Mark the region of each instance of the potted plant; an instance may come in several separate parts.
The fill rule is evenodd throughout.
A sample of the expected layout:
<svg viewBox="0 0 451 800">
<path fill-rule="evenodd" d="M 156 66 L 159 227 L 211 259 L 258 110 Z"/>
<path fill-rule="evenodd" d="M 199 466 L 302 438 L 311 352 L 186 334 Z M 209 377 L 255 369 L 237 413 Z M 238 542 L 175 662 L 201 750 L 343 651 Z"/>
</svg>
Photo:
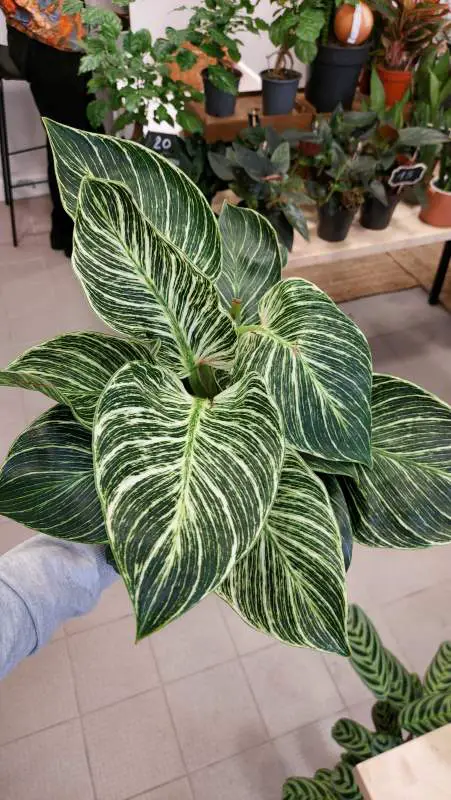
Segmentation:
<svg viewBox="0 0 451 800">
<path fill-rule="evenodd" d="M 316 54 L 313 61 L 306 89 L 306 96 L 319 112 L 332 112 L 340 103 L 346 110 L 351 108 L 361 71 L 368 58 L 370 50 L 370 38 L 373 27 L 373 15 L 368 5 L 363 2 L 342 3 L 338 0 L 323 0 L 324 6 L 325 20 Z"/>
<path fill-rule="evenodd" d="M 437 46 L 439 38 L 444 36 L 450 25 L 447 21 L 448 11 L 447 5 L 433 0 L 421 0 L 417 3 L 412 0 L 372 0 L 372 6 L 382 18 L 381 51 L 377 64 L 377 68 L 385 89 L 386 101 L 389 106 L 401 100 L 411 86 L 413 71 L 423 52 L 433 45 Z"/>
<path fill-rule="evenodd" d="M 108 545 L 133 602 L 139 641 L 182 615 L 209 593 L 215 592 L 253 626 L 284 642 L 349 655 L 344 544 L 348 564 L 351 539 L 375 547 L 419 548 L 451 542 L 451 500 L 448 492 L 451 445 L 451 408 L 417 386 L 390 376 L 373 375 L 369 345 L 358 327 L 321 290 L 301 278 L 281 281 L 282 251 L 274 231 L 265 218 L 251 210 L 225 205 L 218 222 L 201 192 L 172 163 L 134 142 L 75 130 L 46 120 L 64 205 L 75 221 L 73 268 L 92 306 L 113 334 L 91 332 L 64 334 L 29 350 L 0 372 L 1 384 L 41 391 L 57 404 L 34 421 L 13 443 L 0 474 L 0 513 L 44 533 L 74 540 Z"/>
<path fill-rule="evenodd" d="M 202 130 L 201 120 L 186 107 L 191 101 L 202 99 L 202 94 L 184 82 L 170 77 L 168 66 L 174 48 L 166 39 L 154 40 L 147 29 L 123 32 L 121 19 L 116 12 L 96 7 L 87 7 L 79 0 L 65 0 L 66 6 L 71 13 L 79 9 L 87 33 L 81 43 L 86 53 L 81 62 L 80 71 L 93 73 L 88 85 L 91 93 L 102 93 L 88 104 L 87 112 L 90 123 L 95 128 L 101 127 L 111 114 L 113 118 L 112 133 L 118 133 L 128 126 L 132 126 L 132 139 L 142 140 L 144 128 L 152 118 L 156 123 L 166 122 L 173 126 L 176 122 L 186 131 L 191 133 Z"/>
<path fill-rule="evenodd" d="M 421 210 L 420 215 L 420 219 L 430 225 L 437 227 L 451 227 L 451 142 L 449 138 L 451 135 L 451 131 L 447 129 L 448 141 L 446 144 L 442 145 L 439 157 L 439 174 L 437 178 L 432 180 L 427 190 L 426 204 Z"/>
<path fill-rule="evenodd" d="M 293 169 L 290 145 L 283 135 L 279 135 L 272 128 L 249 128 L 227 149 L 224 155 L 213 152 L 209 154 L 210 165 L 218 177 L 228 182 L 230 188 L 241 200 L 242 205 L 259 212 L 268 219 L 276 230 L 282 243 L 291 251 L 293 244 L 295 229 L 308 241 L 309 235 L 306 220 L 301 208 L 301 204 L 312 203 L 303 188 L 303 182 Z"/>
<path fill-rule="evenodd" d="M 339 800 L 364 800 L 353 775 L 353 767 L 359 764 L 451 722 L 451 641 L 442 642 L 429 666 L 422 682 L 417 674 L 411 672 L 385 647 L 372 623 L 360 607 L 351 604 L 348 617 L 348 634 L 351 654 L 349 662 L 363 682 L 376 698 L 371 713 L 374 731 L 349 718 L 338 719 L 331 731 L 332 738 L 344 750 L 338 763 L 333 769 L 322 768 L 316 772 L 314 778 L 292 777 L 284 783 L 282 800 L 308 800 L 330 797 Z"/>
<path fill-rule="evenodd" d="M 266 25 L 253 13 L 261 0 L 207 0 L 203 3 L 190 7 L 192 13 L 187 26 L 182 32 L 167 28 L 166 34 L 169 40 L 173 40 L 176 45 L 180 46 L 179 53 L 189 53 L 188 59 L 194 54 L 183 45 L 186 41 L 210 58 L 213 62 L 203 71 L 206 113 L 216 117 L 225 117 L 233 115 L 235 107 L 241 75 L 235 64 L 240 61 L 240 47 L 242 43 L 238 36 L 244 32 L 258 33 Z"/>
</svg>

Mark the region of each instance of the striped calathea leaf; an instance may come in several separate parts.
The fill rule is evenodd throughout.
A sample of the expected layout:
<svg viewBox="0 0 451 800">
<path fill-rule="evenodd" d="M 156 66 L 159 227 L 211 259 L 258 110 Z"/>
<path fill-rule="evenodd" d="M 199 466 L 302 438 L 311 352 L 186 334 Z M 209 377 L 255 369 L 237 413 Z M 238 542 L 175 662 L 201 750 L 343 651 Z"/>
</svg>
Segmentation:
<svg viewBox="0 0 451 800">
<path fill-rule="evenodd" d="M 259 324 L 241 327 L 234 374 L 239 377 L 252 369 L 263 376 L 282 413 L 287 440 L 298 449 L 330 460 L 359 462 L 371 466 L 370 436 L 371 420 L 370 400 L 371 388 L 371 359 L 368 345 L 363 335 L 353 322 L 319 289 L 305 280 L 293 278 L 278 284 L 269 290 L 259 302 Z"/>
<path fill-rule="evenodd" d="M 434 730 L 444 725 L 451 723 L 451 693 L 448 691 L 427 695 L 423 698 L 414 701 L 405 706 L 401 711 L 399 719 L 402 729 L 414 735 L 419 736 Z"/>
<path fill-rule="evenodd" d="M 264 217 L 252 210 L 238 207 L 225 203 L 220 214 L 219 223 L 223 247 L 223 256 L 221 272 L 216 282 L 216 286 L 223 306 L 228 312 L 233 307 L 234 317 L 242 324 L 253 324 L 258 321 L 258 303 L 268 289 L 280 281 L 283 262 L 276 232 Z"/>
<path fill-rule="evenodd" d="M 46 119 L 45 124 L 52 150 L 63 204 L 69 215 L 75 218 L 81 184 L 87 176 L 117 182 L 128 188 L 139 208 L 158 233 L 194 263 L 198 269 L 213 280 L 218 276 L 221 265 L 221 249 L 218 229 L 214 215 L 204 196 L 185 174 L 178 170 L 165 158 L 159 156 L 149 149 L 126 140 L 77 130 Z"/>
<path fill-rule="evenodd" d="M 373 428 L 372 433 L 373 466 L 371 470 L 359 466 L 359 482 L 346 481 L 346 497 L 351 510 L 355 539 L 363 544 L 377 547 L 418 548 L 436 544 L 445 544 L 451 541 L 451 408 L 426 391 L 404 380 L 385 375 L 374 375 L 372 405 Z"/>
<path fill-rule="evenodd" d="M 17 438 L 10 450 L 0 475 L 0 514 L 43 533 L 75 541 L 90 543 L 105 543 L 107 538 L 101 507 L 95 486 L 91 442 L 91 435 L 73 417 L 69 409 L 63 406 L 56 406 L 43 414 Z"/>
<path fill-rule="evenodd" d="M 219 588 L 218 593 L 253 627 L 293 645 L 306 646 L 349 655 L 346 634 L 346 586 L 340 534 L 325 487 L 296 452 L 288 448 L 275 501 L 260 535 L 253 548 L 233 568 L 229 575 Z"/>
<path fill-rule="evenodd" d="M 0 371 L 0 385 L 20 387 L 41 392 L 62 404 L 69 406 L 77 420 L 88 429 L 92 428 L 95 407 L 99 397 L 108 381 L 119 368 L 130 361 L 141 360 L 152 362 L 159 348 L 159 341 L 147 343 L 137 342 L 94 332 L 84 332 L 61 335 L 42 344 L 31 348 L 8 365 L 6 369 Z"/>
<path fill-rule="evenodd" d="M 136 609 L 138 638 L 142 638 L 187 610 L 222 582 L 237 559 L 243 556 L 256 540 L 275 497 L 284 453 L 284 445 L 280 417 L 263 381 L 257 376 L 247 376 L 211 400 L 191 396 L 176 376 L 160 368 L 137 362 L 119 370 L 106 387 L 98 403 L 93 433 L 97 487 L 103 504 L 109 541 L 118 567 L 126 583 Z"/>
<path fill-rule="evenodd" d="M 326 784 L 315 779 L 300 777 L 292 777 L 285 781 L 283 787 L 282 800 L 335 800 L 336 796 Z"/>
<path fill-rule="evenodd" d="M 364 800 L 359 788 L 354 777 L 353 768 L 349 765 L 342 761 L 337 765 L 332 774 L 332 786 L 336 794 L 342 800 Z"/>
<path fill-rule="evenodd" d="M 424 689 L 427 694 L 433 694 L 441 692 L 449 692 L 451 695 L 451 641 L 444 641 L 440 646 L 437 652 L 427 670 L 424 680 Z"/>
<path fill-rule="evenodd" d="M 401 732 L 398 719 L 399 713 L 398 709 L 393 704 L 388 701 L 378 700 L 373 706 L 371 712 L 372 720 L 377 733 L 385 733 L 394 736 L 399 736 Z"/>
<path fill-rule="evenodd" d="M 373 735 L 371 731 L 359 723 L 347 718 L 342 718 L 335 723 L 332 729 L 332 738 L 342 747 L 346 750 L 356 754 L 363 760 L 371 756 Z"/>
<path fill-rule="evenodd" d="M 125 187 L 110 182 L 87 178 L 82 181 L 79 193 L 74 238 L 73 265 L 91 303 L 99 316 L 115 329 L 132 337 L 160 340 L 159 361 L 182 376 L 188 375 L 201 364 L 224 369 L 232 366 L 236 337 L 232 321 L 228 315 L 219 309 L 218 297 L 210 281 L 198 270 L 148 222 Z"/>
</svg>

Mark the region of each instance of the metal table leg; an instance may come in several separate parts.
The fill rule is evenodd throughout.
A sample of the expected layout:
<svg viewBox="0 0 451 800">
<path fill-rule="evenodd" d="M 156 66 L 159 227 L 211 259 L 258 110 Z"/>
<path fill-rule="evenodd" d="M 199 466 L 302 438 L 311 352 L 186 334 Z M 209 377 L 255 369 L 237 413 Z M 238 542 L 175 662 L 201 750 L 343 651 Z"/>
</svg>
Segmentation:
<svg viewBox="0 0 451 800">
<path fill-rule="evenodd" d="M 9 207 L 10 212 L 11 228 L 14 248 L 18 246 L 17 230 L 16 225 L 14 202 L 10 165 L 6 117 L 4 95 L 3 80 L 0 79 L 0 146 L 2 166 L 2 170 L 5 198 L 6 203 Z"/>
<path fill-rule="evenodd" d="M 434 305 L 438 303 L 440 294 L 447 272 L 451 256 L 451 241 L 446 241 L 444 245 L 441 257 L 429 296 L 429 304 Z"/>
</svg>

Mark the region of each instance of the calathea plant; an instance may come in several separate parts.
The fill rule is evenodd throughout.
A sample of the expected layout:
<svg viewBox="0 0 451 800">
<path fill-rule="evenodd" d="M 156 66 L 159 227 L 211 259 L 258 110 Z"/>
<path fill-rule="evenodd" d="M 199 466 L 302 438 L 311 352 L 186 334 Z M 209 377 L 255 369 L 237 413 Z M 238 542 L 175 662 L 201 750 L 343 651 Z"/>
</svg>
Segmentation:
<svg viewBox="0 0 451 800">
<path fill-rule="evenodd" d="M 285 781 L 282 800 L 364 800 L 353 775 L 353 767 L 360 763 L 451 722 L 451 641 L 446 641 L 442 643 L 427 670 L 422 682 L 417 674 L 409 672 L 393 653 L 386 649 L 373 625 L 361 608 L 353 604 L 349 609 L 348 634 L 350 649 L 350 663 L 376 699 L 371 713 L 374 730 L 348 718 L 338 720 L 332 728 L 332 738 L 344 749 L 339 762 L 333 770 L 322 768 L 316 772 L 314 778 L 293 777 Z"/>
<path fill-rule="evenodd" d="M 1 384 L 43 391 L 57 402 L 54 408 L 39 417 L 13 444 L 0 474 L 0 513 L 48 534 L 78 541 L 108 543 L 134 605 L 139 640 L 174 620 L 214 590 L 250 624 L 285 642 L 349 655 L 345 570 L 353 539 L 374 546 L 415 548 L 450 542 L 451 408 L 418 387 L 389 376 L 372 375 L 369 347 L 361 331 L 322 291 L 303 279 L 280 281 L 283 262 L 278 240 L 268 221 L 251 210 L 225 206 L 218 223 L 205 198 L 182 172 L 154 153 L 133 142 L 78 131 L 47 121 L 64 206 L 75 221 L 73 267 L 94 310 L 121 338 L 91 332 L 63 335 L 25 352 L 0 373 Z"/>
</svg>

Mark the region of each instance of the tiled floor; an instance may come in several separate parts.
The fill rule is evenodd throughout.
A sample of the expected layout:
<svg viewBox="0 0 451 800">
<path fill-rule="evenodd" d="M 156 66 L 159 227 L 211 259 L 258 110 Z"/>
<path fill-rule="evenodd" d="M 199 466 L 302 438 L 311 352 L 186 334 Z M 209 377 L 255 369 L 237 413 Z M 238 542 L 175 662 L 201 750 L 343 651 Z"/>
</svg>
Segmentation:
<svg viewBox="0 0 451 800">
<path fill-rule="evenodd" d="M 352 714 L 365 721 L 370 707 L 368 693 L 343 659 L 284 647 L 249 629 L 213 595 L 173 625 L 135 647 L 130 604 L 120 583 L 108 590 L 97 609 L 87 617 L 71 621 L 43 651 L 23 664 L 0 685 L 0 800 L 256 800 L 278 800 L 284 777 L 294 773 L 310 775 L 317 767 L 332 765 L 337 752 L 328 732 L 337 716 Z M 413 553 L 370 551 L 357 547 L 349 576 L 350 596 L 368 610 L 388 644 L 414 669 L 423 670 L 439 641 L 451 636 L 451 547 Z M 0 361 L 1 365 L 30 345 L 64 330 L 101 328 L 85 301 L 66 259 L 48 249 L 45 231 L 47 200 L 24 202 L 19 212 L 27 233 L 17 251 L 10 247 L 4 209 L 0 209 L 0 302 Z M 376 368 L 419 382 L 451 402 L 451 317 L 441 307 L 431 308 L 422 289 L 347 303 L 346 310 L 363 327 L 371 342 Z M 48 404 L 37 394 L 3 388 L 0 393 L 0 458 L 15 435 Z M 27 537 L 24 527 L 0 519 L 0 553 Z"/>
</svg>

